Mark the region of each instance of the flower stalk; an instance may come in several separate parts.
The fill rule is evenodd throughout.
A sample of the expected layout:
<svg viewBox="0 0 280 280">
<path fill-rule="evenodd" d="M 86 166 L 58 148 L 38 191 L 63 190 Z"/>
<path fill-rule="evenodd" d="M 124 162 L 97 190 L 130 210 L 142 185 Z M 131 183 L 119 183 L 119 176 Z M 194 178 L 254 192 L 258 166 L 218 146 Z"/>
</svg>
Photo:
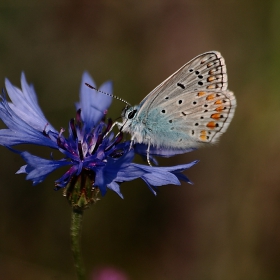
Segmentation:
<svg viewBox="0 0 280 280">
<path fill-rule="evenodd" d="M 74 260 L 74 264 L 76 271 L 77 279 L 80 280 L 85 280 L 85 270 L 81 252 L 81 230 L 82 226 L 83 210 L 73 208 L 72 210 L 71 223 L 70 233 L 71 239 L 71 247 Z"/>
<path fill-rule="evenodd" d="M 71 246 L 74 262 L 74 266 L 76 270 L 77 280 L 85 280 L 85 269 L 82 256 L 81 247 L 81 243 L 82 221 L 84 210 L 88 208 L 92 204 L 99 200 L 98 195 L 100 190 L 96 187 L 93 187 L 94 181 L 94 172 L 84 169 L 79 176 L 74 176 L 67 185 L 64 190 L 63 195 L 66 197 L 72 208 L 71 225 L 70 230 L 71 242 Z"/>
</svg>

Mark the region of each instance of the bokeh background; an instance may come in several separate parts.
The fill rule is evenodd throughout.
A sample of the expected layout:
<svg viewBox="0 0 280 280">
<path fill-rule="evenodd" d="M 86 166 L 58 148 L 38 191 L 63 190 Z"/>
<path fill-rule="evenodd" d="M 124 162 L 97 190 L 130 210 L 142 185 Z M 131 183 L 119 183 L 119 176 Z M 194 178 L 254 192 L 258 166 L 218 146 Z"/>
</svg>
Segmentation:
<svg viewBox="0 0 280 280">
<path fill-rule="evenodd" d="M 100 271 L 104 269 L 118 270 L 124 279 L 233 280 L 280 279 L 280 48 L 280 2 L 276 0 L 197 1 L 171 0 L 116 1 L 108 0 L 91 1 L 87 0 L 9 1 L 2 0 L 0 4 L 0 82 L 3 88 L 5 76 L 20 87 L 20 73 L 24 70 L 28 81 L 34 84 L 42 108 L 47 118 L 56 128 L 67 127 L 68 120 L 74 116 L 74 104 L 78 99 L 78 92 L 83 71 L 88 70 L 99 85 L 110 78 L 114 81 L 114 93 L 134 104 L 138 104 L 147 93 L 194 56 L 209 50 L 219 50 L 225 58 L 229 77 L 229 88 L 236 93 L 238 106 L 232 123 L 218 145 L 166 160 L 161 161 L 161 165 L 171 165 L 199 159 L 200 163 L 185 173 L 195 185 L 170 186 L 162 187 L 155 198 L 141 180 L 123 184 L 121 188 L 125 199 L 120 199 L 114 192 L 108 192 L 104 198 L 85 213 L 83 229 L 83 252 L 89 279 L 100 279 Z M 62 193 L 53 191 L 53 181 L 61 176 L 62 170 L 50 175 L 46 181 L 34 187 L 23 175 L 13 175 L 23 163 L 19 156 L 0 146 L 0 279 L 10 280 L 19 279 L 75 279 L 69 242 L 70 208 Z M 116 119 L 124 106 L 120 101 L 114 101 L 109 115 Z"/>
</svg>

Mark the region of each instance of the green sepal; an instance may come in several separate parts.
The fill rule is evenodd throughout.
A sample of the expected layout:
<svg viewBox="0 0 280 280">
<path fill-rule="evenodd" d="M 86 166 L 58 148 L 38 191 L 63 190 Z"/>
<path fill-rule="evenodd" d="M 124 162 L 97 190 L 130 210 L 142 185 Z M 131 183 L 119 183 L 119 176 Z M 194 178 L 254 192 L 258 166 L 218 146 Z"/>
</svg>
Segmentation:
<svg viewBox="0 0 280 280">
<path fill-rule="evenodd" d="M 92 204 L 101 199 L 98 198 L 99 190 L 97 187 L 93 187 L 95 175 L 94 172 L 84 169 L 83 169 L 79 176 L 74 176 L 67 185 L 64 190 L 63 195 L 66 196 L 66 197 L 73 208 L 78 210 L 82 210 L 82 211 L 88 208 Z"/>
</svg>

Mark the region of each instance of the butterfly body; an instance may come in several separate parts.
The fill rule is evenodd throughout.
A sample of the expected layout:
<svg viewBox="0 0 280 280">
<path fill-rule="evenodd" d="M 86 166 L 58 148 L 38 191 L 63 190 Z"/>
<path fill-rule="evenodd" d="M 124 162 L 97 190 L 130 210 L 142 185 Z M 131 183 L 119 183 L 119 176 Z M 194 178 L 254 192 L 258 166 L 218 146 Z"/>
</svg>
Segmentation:
<svg viewBox="0 0 280 280">
<path fill-rule="evenodd" d="M 221 134 L 225 132 L 233 117 L 236 104 L 236 100 L 233 93 L 227 89 L 227 76 L 225 63 L 223 58 L 219 52 L 213 51 L 198 56 L 186 64 L 163 82 L 144 98 L 142 102 L 136 106 L 125 108 L 122 114 L 123 122 L 118 124 L 124 132 L 131 134 L 133 143 L 142 143 L 148 145 L 148 153 L 150 146 L 170 148 L 177 150 L 191 148 L 195 148 L 205 143 L 215 143 Z"/>
</svg>

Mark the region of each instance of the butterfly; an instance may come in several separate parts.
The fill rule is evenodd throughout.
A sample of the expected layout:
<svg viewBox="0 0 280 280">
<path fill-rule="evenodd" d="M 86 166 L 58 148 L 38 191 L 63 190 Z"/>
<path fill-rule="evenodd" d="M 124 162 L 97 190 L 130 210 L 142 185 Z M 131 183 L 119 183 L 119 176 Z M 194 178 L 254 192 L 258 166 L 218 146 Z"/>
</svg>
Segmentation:
<svg viewBox="0 0 280 280">
<path fill-rule="evenodd" d="M 151 147 L 171 149 L 172 150 L 185 150 L 189 148 L 196 148 L 204 144 L 215 143 L 219 138 L 227 129 L 233 117 L 236 106 L 236 99 L 233 93 L 227 89 L 228 85 L 228 80 L 225 61 L 219 52 L 215 51 L 211 51 L 202 54 L 194 58 L 183 66 L 159 85 L 144 98 L 139 105 L 124 108 L 122 115 L 122 123 L 117 123 L 118 127 L 124 132 L 131 134 L 132 145 L 138 143 L 147 145 L 147 160 L 150 165 L 149 155 Z"/>
</svg>

